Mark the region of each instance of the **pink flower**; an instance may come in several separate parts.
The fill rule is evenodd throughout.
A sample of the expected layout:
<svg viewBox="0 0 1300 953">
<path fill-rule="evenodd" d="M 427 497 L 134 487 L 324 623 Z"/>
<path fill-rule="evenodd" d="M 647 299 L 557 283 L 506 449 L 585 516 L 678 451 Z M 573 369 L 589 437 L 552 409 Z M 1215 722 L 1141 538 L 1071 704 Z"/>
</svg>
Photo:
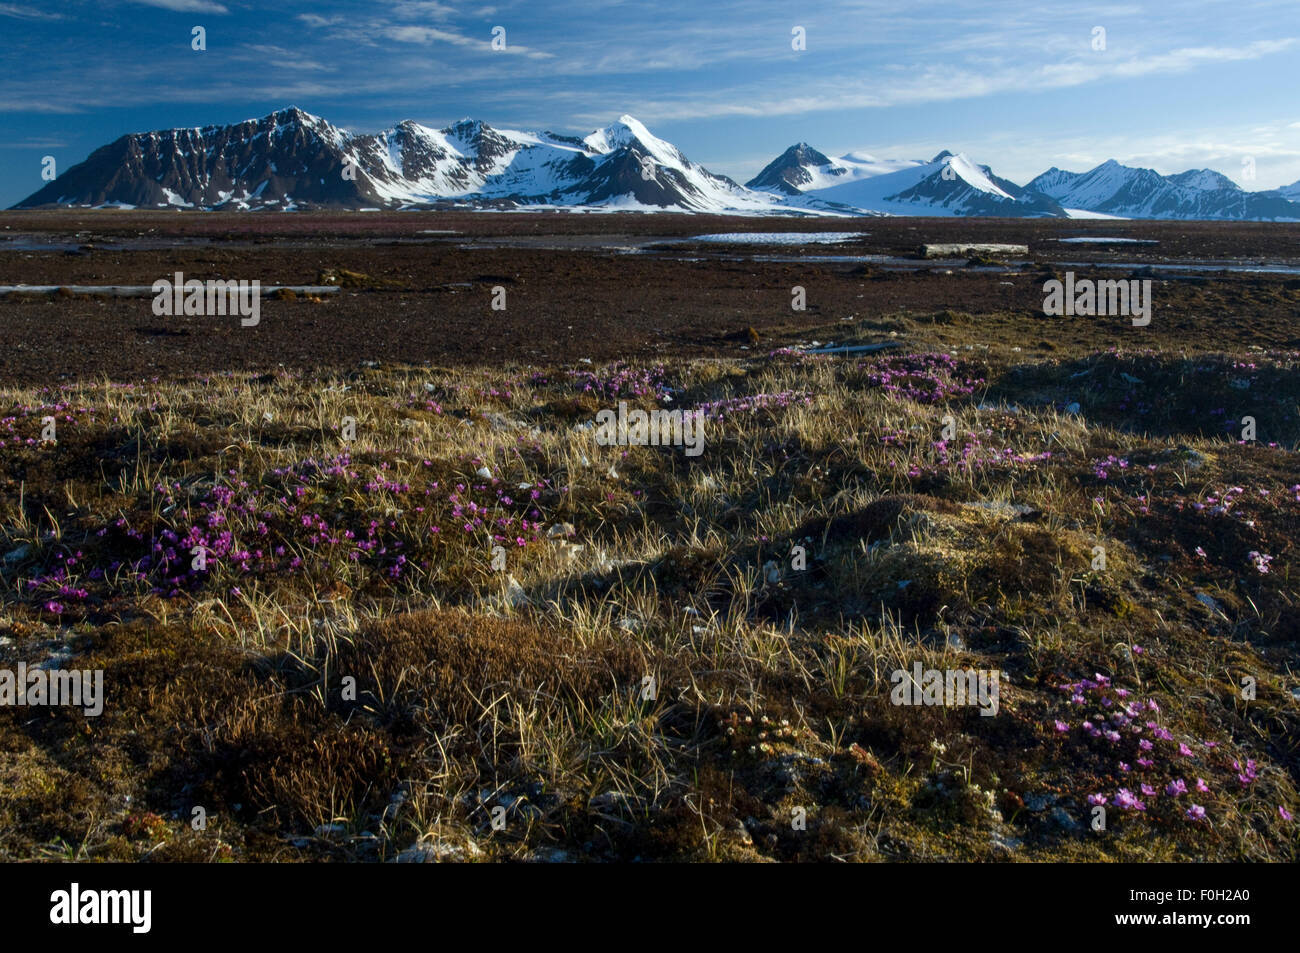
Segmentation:
<svg viewBox="0 0 1300 953">
<path fill-rule="evenodd" d="M 1197 804 L 1193 804 L 1186 810 L 1186 816 L 1193 821 L 1199 821 L 1205 819 L 1205 808 Z"/>
<path fill-rule="evenodd" d="M 1145 807 L 1144 803 L 1140 800 L 1127 789 L 1121 788 L 1115 796 L 1112 802 L 1115 806 L 1122 809 L 1144 811 Z"/>
<path fill-rule="evenodd" d="M 1154 765 L 1154 761 L 1150 759 L 1144 758 L 1139 758 L 1135 761 L 1138 765 L 1144 768 L 1149 768 Z"/>
<path fill-rule="evenodd" d="M 1184 743 L 1179 743 L 1179 754 L 1185 757 L 1190 757 L 1193 753 L 1191 748 Z"/>
<path fill-rule="evenodd" d="M 1195 785 L 1198 792 L 1204 793 L 1209 792 L 1210 789 L 1208 784 L 1202 778 L 1198 777 Z"/>
<path fill-rule="evenodd" d="M 1283 806 L 1279 804 L 1278 812 L 1282 820 L 1286 821 L 1290 821 L 1293 819 L 1291 813 Z"/>
<path fill-rule="evenodd" d="M 1270 572 L 1269 564 L 1273 557 L 1256 551 L 1251 551 L 1246 555 L 1260 574 L 1266 574 Z"/>
<path fill-rule="evenodd" d="M 1059 733 L 1064 733 L 1069 731 L 1069 725 L 1063 721 L 1057 720 L 1055 722 L 1055 730 Z"/>
<path fill-rule="evenodd" d="M 1107 800 L 1106 795 L 1099 793 L 1089 794 L 1087 798 L 1087 803 L 1091 806 L 1095 806 L 1104 805 Z"/>
<path fill-rule="evenodd" d="M 1187 789 L 1185 781 L 1182 778 L 1169 782 L 1165 789 L 1167 795 L 1174 797 L 1187 793 Z"/>
</svg>

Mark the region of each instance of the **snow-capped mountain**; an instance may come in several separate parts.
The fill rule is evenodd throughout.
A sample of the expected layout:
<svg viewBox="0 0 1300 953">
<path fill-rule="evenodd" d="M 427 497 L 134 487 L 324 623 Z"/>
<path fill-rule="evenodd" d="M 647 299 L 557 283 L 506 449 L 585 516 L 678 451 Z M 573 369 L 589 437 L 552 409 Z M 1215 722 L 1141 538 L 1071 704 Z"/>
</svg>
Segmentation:
<svg viewBox="0 0 1300 953">
<path fill-rule="evenodd" d="M 1246 192 L 1225 176 L 1212 170 L 1192 170 L 1164 177 L 1153 170 L 1125 166 L 1112 159 L 1085 173 L 1075 173 L 1053 168 L 1031 180 L 1025 188 L 1050 196 L 1066 208 L 1129 218 L 1180 219 L 1300 220 L 1300 205 L 1286 199 L 1279 190 L 1271 192 Z"/>
<path fill-rule="evenodd" d="M 1198 169 L 1170 176 L 1109 161 L 1084 174 L 1052 168 L 1021 188 L 960 153 L 942 152 L 930 160 L 888 160 L 855 151 L 833 159 L 802 141 L 786 150 L 744 186 L 706 169 L 628 115 L 583 137 L 502 129 L 468 118 L 438 130 L 407 120 L 376 134 L 353 134 L 294 107 L 241 123 L 130 134 L 102 147 L 14 207 L 63 205 L 225 209 L 513 207 L 591 208 L 752 214 L 1178 218 L 1300 220 L 1300 183 L 1270 192 L 1245 192 L 1219 172 Z"/>
<path fill-rule="evenodd" d="M 827 188 L 924 164 L 921 160 L 879 160 L 865 153 L 850 153 L 835 159 L 829 158 L 803 142 L 792 146 L 770 163 L 755 177 L 745 184 L 747 188 L 768 191 L 788 195 L 795 195 Z"/>
<path fill-rule="evenodd" d="M 493 128 L 485 122 L 466 119 L 438 131 L 408 120 L 377 134 L 354 135 L 302 110 L 292 108 L 238 124 L 127 135 L 100 149 L 17 206 L 24 207 L 59 204 L 213 208 L 420 207 L 452 202 L 480 206 L 542 205 L 756 212 L 782 211 L 780 198 L 750 190 L 693 162 L 629 115 L 618 121 L 583 138 Z"/>
<path fill-rule="evenodd" d="M 746 185 L 803 199 L 806 208 L 813 202 L 832 209 L 854 208 L 892 215 L 1054 217 L 1066 217 L 1065 211 L 1056 202 L 994 175 L 989 167 L 977 165 L 964 155 L 943 151 L 931 160 L 878 160 L 870 156 L 852 153 L 838 159 L 830 159 L 803 142 L 787 150 Z"/>
</svg>

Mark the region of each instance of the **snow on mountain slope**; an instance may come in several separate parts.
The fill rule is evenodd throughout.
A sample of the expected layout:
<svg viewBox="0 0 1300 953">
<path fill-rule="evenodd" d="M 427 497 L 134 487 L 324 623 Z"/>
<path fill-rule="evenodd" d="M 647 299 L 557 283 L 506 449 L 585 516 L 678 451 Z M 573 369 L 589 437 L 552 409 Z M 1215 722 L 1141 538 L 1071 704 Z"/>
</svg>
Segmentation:
<svg viewBox="0 0 1300 953">
<path fill-rule="evenodd" d="M 1085 173 L 1075 173 L 1053 168 L 1032 180 L 1026 187 L 1050 196 L 1068 208 L 1131 218 L 1171 219 L 1212 219 L 1300 221 L 1300 204 L 1289 201 L 1278 192 L 1246 192 L 1221 173 L 1202 168 L 1164 177 L 1153 170 L 1124 166 L 1112 158 Z"/>
<path fill-rule="evenodd" d="M 1065 211 L 1052 200 L 1024 189 L 994 175 L 988 167 L 975 164 L 967 156 L 944 151 L 930 161 L 848 183 L 811 191 L 804 194 L 832 205 L 845 206 L 897 215 L 984 215 L 1026 217 L 1065 217 Z"/>
<path fill-rule="evenodd" d="M 1109 161 L 1084 174 L 1052 168 L 1022 188 L 960 154 L 943 152 L 931 160 L 883 160 L 861 152 L 830 158 L 803 142 L 788 148 L 745 186 L 707 170 L 629 114 L 583 137 L 496 128 L 468 117 L 439 130 L 408 120 L 377 133 L 354 134 L 294 107 L 235 124 L 130 134 L 102 147 L 19 204 L 19 208 L 58 205 L 153 208 L 240 209 L 481 207 L 485 208 L 653 209 L 751 214 L 1010 216 L 1261 219 L 1300 221 L 1300 183 L 1270 192 L 1245 192 L 1220 173 L 1203 169 L 1167 176 Z"/>
<path fill-rule="evenodd" d="M 422 207 L 451 202 L 483 207 L 561 207 L 580 206 L 758 213 L 805 212 L 799 205 L 787 207 L 781 197 L 745 188 L 696 164 L 629 114 L 584 138 L 495 128 L 480 120 L 464 119 L 440 131 L 408 120 L 380 133 L 353 135 L 294 107 L 239 124 L 128 135 L 104 147 L 20 204 L 24 207 L 54 204 L 221 208 Z"/>
<path fill-rule="evenodd" d="M 849 153 L 838 158 L 828 158 L 804 142 L 792 146 L 770 163 L 755 177 L 746 183 L 746 187 L 786 195 L 797 195 L 805 192 L 819 190 L 924 164 L 921 160 L 880 160 L 866 153 Z"/>
</svg>

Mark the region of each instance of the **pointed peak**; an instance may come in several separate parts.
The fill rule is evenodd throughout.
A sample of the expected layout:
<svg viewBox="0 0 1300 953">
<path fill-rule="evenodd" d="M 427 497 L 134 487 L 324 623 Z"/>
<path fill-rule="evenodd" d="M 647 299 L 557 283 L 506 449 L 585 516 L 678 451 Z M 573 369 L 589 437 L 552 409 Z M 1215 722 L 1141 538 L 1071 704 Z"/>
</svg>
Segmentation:
<svg viewBox="0 0 1300 953">
<path fill-rule="evenodd" d="M 484 130 L 492 130 L 491 126 L 484 121 L 470 117 L 464 117 L 449 126 L 443 131 L 466 137 L 471 137 L 478 134 Z"/>
<path fill-rule="evenodd" d="M 810 164 L 819 166 L 828 164 L 831 160 L 825 155 L 805 142 L 800 142 L 791 146 L 779 157 L 777 161 L 786 160 L 794 161 L 800 164 Z"/>
<path fill-rule="evenodd" d="M 278 123 L 286 123 L 290 122 L 309 123 L 321 122 L 319 118 L 294 105 L 273 112 L 265 118 L 274 120 Z"/>
</svg>

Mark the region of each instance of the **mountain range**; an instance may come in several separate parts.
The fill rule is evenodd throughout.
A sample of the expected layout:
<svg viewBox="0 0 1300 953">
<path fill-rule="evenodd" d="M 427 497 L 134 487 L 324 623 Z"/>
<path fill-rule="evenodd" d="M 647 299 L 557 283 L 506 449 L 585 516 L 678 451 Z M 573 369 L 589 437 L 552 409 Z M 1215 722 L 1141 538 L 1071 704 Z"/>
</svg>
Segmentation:
<svg viewBox="0 0 1300 953">
<path fill-rule="evenodd" d="M 832 159 L 804 142 L 790 147 L 744 185 L 705 169 L 629 115 L 584 137 L 501 129 L 468 118 L 438 130 L 407 120 L 379 133 L 354 134 L 294 107 L 236 124 L 129 134 L 100 148 L 14 208 L 66 206 L 261 210 L 551 207 L 578 210 L 622 210 L 788 214 L 1243 219 L 1300 221 L 1300 183 L 1267 192 L 1247 192 L 1213 170 L 1194 170 L 1167 176 L 1110 160 L 1083 174 L 1052 168 L 1021 187 L 959 153 L 941 152 L 932 159 L 880 159 L 858 152 Z"/>
</svg>

